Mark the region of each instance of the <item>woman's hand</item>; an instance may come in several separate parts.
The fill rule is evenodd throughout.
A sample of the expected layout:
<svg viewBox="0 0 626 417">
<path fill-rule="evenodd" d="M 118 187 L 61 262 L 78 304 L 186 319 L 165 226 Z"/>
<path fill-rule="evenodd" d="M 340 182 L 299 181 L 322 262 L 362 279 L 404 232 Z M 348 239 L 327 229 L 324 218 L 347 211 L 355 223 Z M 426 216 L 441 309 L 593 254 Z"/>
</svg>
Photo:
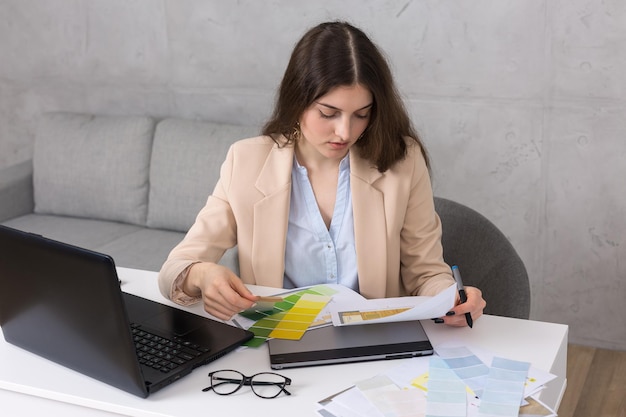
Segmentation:
<svg viewBox="0 0 626 417">
<path fill-rule="evenodd" d="M 434 320 L 439 323 L 444 323 L 448 325 L 460 327 L 467 326 L 467 321 L 464 313 L 470 313 L 473 320 L 475 321 L 481 316 L 486 305 L 486 301 L 482 297 L 482 293 L 477 287 L 466 286 L 465 291 L 467 296 L 467 300 L 465 303 L 459 304 L 460 301 L 457 296 L 457 304 L 444 318 Z"/>
<path fill-rule="evenodd" d="M 202 262 L 192 265 L 184 282 L 183 291 L 190 296 L 201 296 L 205 311 L 217 318 L 224 320 L 229 320 L 236 314 L 244 310 L 253 306 L 258 297 L 250 292 L 238 276 L 226 267 L 213 263 Z"/>
</svg>

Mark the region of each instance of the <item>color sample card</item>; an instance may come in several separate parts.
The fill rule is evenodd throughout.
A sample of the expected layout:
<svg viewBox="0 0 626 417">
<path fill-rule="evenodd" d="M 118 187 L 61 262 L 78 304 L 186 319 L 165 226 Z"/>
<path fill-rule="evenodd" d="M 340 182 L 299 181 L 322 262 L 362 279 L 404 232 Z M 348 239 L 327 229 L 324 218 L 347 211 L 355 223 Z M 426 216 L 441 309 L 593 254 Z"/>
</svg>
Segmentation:
<svg viewBox="0 0 626 417">
<path fill-rule="evenodd" d="M 480 417 L 518 417 L 521 404 L 523 399 L 524 387 L 530 365 L 529 363 L 495 357 L 490 368 L 483 396 L 480 403 L 479 414 Z"/>
<path fill-rule="evenodd" d="M 279 314 L 279 320 L 275 325 L 273 331 L 268 335 L 272 338 L 276 338 L 292 340 L 299 340 L 304 334 L 309 327 L 332 297 L 312 294 L 304 294 L 289 311 Z M 255 326 L 259 325 L 258 321 Z"/>
<path fill-rule="evenodd" d="M 325 400 L 318 403 L 328 414 L 321 414 L 329 417 L 333 416 L 352 417 L 360 416 L 379 417 L 503 417 L 514 416 L 525 417 L 555 417 L 556 413 L 540 402 L 528 396 L 556 376 L 536 369 L 527 363 L 503 359 L 481 350 L 462 347 L 436 347 L 437 355 L 429 358 L 414 358 L 373 378 L 356 383 L 353 388 L 331 397 L 333 402 L 327 407 Z M 482 392 L 482 401 L 475 396 L 474 391 Z M 467 381 L 471 382 L 475 389 L 470 389 Z M 477 381 L 482 381 L 482 386 L 478 385 Z M 465 379 L 461 376 L 471 376 Z"/>
<path fill-rule="evenodd" d="M 399 309 L 378 310 L 368 311 L 352 311 L 340 312 L 338 313 L 341 323 L 344 324 L 359 323 L 371 320 L 374 320 L 395 315 L 401 313 L 410 309 L 411 308 L 401 308 Z"/>
<path fill-rule="evenodd" d="M 448 365 L 445 361 L 438 357 L 432 357 L 430 360 L 427 387 L 426 417 L 465 417 L 467 414 L 467 398 L 466 385 Z"/>
<path fill-rule="evenodd" d="M 423 391 L 427 391 L 428 376 L 428 372 L 425 373 L 411 380 L 411 386 L 412 386 L 419 389 Z"/>
<path fill-rule="evenodd" d="M 355 384 L 356 386 L 363 394 L 376 408 L 378 412 L 376 416 L 381 414 L 385 417 L 418 417 L 419 414 L 423 417 L 423 412 L 418 414 L 417 410 L 424 410 L 426 405 L 425 392 L 413 389 L 407 390 L 403 390 L 393 383 L 387 376 L 379 375 L 370 379 L 359 382 Z"/>
<path fill-rule="evenodd" d="M 489 367 L 486 365 L 475 355 L 468 349 L 464 347 L 459 347 L 455 348 L 437 348 L 436 352 L 456 374 L 469 388 L 475 396 L 482 398 L 483 390 L 485 386 L 487 377 L 489 373 Z"/>
<path fill-rule="evenodd" d="M 330 300 L 336 291 L 331 288 L 323 286 L 316 286 L 284 296 L 282 301 L 276 302 L 268 312 L 266 307 L 262 310 L 247 310 L 239 314 L 255 322 L 248 330 L 254 333 L 255 337 L 244 344 L 249 347 L 257 347 L 263 344 L 269 338 L 279 338 L 293 340 L 299 340 L 309 327 L 314 323 L 316 318 Z"/>
</svg>

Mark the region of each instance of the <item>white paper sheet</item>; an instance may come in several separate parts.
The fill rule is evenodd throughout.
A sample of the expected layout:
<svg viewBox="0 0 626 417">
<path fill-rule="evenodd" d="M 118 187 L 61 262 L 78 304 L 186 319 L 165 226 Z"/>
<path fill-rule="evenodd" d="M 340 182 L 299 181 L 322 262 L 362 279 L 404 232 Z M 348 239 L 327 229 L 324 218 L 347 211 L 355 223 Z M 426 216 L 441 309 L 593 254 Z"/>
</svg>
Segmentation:
<svg viewBox="0 0 626 417">
<path fill-rule="evenodd" d="M 335 302 L 330 308 L 333 325 L 338 326 L 369 324 L 387 322 L 422 320 L 442 317 L 455 306 L 457 288 L 455 284 L 435 296 L 410 296 L 380 299 L 363 300 L 356 304 L 352 299 L 350 303 Z"/>
</svg>

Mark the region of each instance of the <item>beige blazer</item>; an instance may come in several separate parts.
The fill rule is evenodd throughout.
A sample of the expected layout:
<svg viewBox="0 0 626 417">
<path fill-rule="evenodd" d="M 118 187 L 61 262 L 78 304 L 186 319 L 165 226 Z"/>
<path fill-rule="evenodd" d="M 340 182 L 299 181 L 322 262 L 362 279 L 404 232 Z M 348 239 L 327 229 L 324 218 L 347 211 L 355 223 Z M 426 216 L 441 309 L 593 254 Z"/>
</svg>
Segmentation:
<svg viewBox="0 0 626 417">
<path fill-rule="evenodd" d="M 213 193 L 183 240 L 170 253 L 159 274 L 159 286 L 163 295 L 178 302 L 174 282 L 187 267 L 198 261 L 217 262 L 228 248 L 238 246 L 241 279 L 246 283 L 280 288 L 283 284 L 285 250 L 291 189 L 291 175 L 294 152 L 293 146 L 279 147 L 268 137 L 263 136 L 239 141 L 232 145 L 221 168 L 220 178 Z M 355 242 L 360 293 L 367 298 L 393 297 L 403 295 L 434 295 L 454 283 L 449 266 L 444 263 L 441 242 L 441 223 L 435 211 L 429 173 L 418 146 L 410 142 L 407 157 L 384 173 L 380 173 L 365 160 L 359 157 L 357 148 L 350 151 L 350 182 L 353 204 Z"/>
</svg>

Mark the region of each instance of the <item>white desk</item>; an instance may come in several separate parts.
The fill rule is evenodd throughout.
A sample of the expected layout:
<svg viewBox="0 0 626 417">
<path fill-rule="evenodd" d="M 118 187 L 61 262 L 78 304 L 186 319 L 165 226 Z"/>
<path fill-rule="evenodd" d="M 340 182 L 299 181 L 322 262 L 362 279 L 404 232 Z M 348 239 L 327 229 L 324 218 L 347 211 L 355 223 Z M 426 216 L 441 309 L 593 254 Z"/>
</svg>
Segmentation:
<svg viewBox="0 0 626 417">
<path fill-rule="evenodd" d="M 237 369 L 248 375 L 270 370 L 266 345 L 256 349 L 239 349 L 206 366 L 196 369 L 189 375 L 145 399 L 139 398 L 24 351 L 5 342 L 3 337 L 0 341 L 0 409 L 3 415 L 20 416 L 90 416 L 119 415 L 142 416 L 188 416 L 201 415 L 250 417 L 251 413 L 262 416 L 314 416 L 317 401 L 351 386 L 354 382 L 374 376 L 409 360 L 428 360 L 428 358 L 394 360 L 283 370 L 279 372 L 292 378 L 291 396 L 283 396 L 270 400 L 258 398 L 249 389 L 243 389 L 234 395 L 224 396 L 200 392 L 208 383 L 207 372 L 219 369 Z M 557 409 L 565 388 L 567 337 L 568 327 L 564 325 L 491 316 L 484 316 L 475 322 L 474 328 L 453 328 L 424 321 L 423 325 L 434 346 L 444 343 L 461 343 L 486 349 L 500 356 L 530 362 L 537 368 L 549 371 L 558 376 L 541 395 L 541 401 Z M 172 305 L 161 296 L 157 288 L 156 273 L 122 268 L 118 268 L 123 291 Z M 272 289 L 255 287 L 254 292 L 264 295 L 270 294 Z M 199 305 L 188 310 L 205 315 Z"/>
</svg>

